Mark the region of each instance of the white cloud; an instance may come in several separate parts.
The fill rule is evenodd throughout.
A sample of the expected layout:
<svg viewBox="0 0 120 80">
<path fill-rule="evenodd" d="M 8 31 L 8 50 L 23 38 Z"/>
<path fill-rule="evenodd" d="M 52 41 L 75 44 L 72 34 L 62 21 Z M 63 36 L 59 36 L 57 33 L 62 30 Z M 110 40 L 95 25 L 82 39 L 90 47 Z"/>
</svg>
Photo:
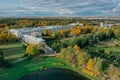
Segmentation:
<svg viewBox="0 0 120 80">
<path fill-rule="evenodd" d="M 17 13 L 32 14 L 39 13 L 39 14 L 43 13 L 47 13 L 52 14 L 50 13 L 54 14 L 52 13 L 59 15 L 57 16 L 62 15 L 80 15 L 78 16 L 85 15 L 83 16 L 92 15 L 90 16 L 99 15 L 111 15 L 115 14 L 113 15 L 118 15 L 120 11 L 120 1 L 118 0 L 19 0 L 20 4 L 20 6 L 15 8 L 9 9 L 5 9 L 0 12 L 4 12 L 7 13 L 9 12 L 19 14 Z"/>
</svg>

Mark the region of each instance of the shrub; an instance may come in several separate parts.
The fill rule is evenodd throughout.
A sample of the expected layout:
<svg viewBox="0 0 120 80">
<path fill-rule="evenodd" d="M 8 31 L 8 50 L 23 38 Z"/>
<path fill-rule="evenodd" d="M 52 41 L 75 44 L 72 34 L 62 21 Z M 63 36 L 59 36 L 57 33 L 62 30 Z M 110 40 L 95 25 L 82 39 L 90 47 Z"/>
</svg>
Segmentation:
<svg viewBox="0 0 120 80">
<path fill-rule="evenodd" d="M 60 66 L 65 64 L 59 63 L 61 62 L 57 63 L 59 62 L 56 62 L 52 63 L 52 66 Z"/>
</svg>

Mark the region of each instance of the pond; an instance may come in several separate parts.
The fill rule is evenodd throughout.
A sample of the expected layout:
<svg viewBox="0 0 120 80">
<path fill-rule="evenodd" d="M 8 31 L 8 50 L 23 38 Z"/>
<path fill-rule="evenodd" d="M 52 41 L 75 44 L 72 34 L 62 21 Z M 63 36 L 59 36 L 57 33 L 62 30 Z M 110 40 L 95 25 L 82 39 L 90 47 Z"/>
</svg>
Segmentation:
<svg viewBox="0 0 120 80">
<path fill-rule="evenodd" d="M 83 76 L 78 73 L 68 69 L 60 68 L 51 68 L 35 73 L 24 76 L 17 80 L 91 80 Z"/>
</svg>

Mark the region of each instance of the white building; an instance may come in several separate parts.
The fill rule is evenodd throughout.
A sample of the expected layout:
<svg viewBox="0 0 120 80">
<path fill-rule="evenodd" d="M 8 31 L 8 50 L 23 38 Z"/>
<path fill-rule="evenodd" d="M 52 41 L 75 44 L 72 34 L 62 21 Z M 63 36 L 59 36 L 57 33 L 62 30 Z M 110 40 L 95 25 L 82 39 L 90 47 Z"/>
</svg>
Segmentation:
<svg viewBox="0 0 120 80">
<path fill-rule="evenodd" d="M 105 24 L 101 22 L 100 25 L 100 27 L 109 28 L 115 25 L 113 24 Z"/>
<path fill-rule="evenodd" d="M 101 22 L 100 25 L 100 27 L 103 27 L 103 22 Z"/>
<path fill-rule="evenodd" d="M 46 29 L 50 30 L 51 32 L 55 32 L 57 30 L 65 29 L 69 29 L 69 28 L 74 26 L 72 25 L 79 25 L 75 23 L 73 23 L 67 26 L 48 26 L 34 27 L 36 28 L 32 27 L 27 28 L 13 29 L 8 30 L 19 39 L 23 41 L 23 42 L 37 44 L 40 42 L 43 42 L 46 41 L 41 38 L 36 38 L 39 36 L 40 37 L 42 33 L 43 30 Z M 83 24 L 78 24 L 81 26 L 83 26 Z"/>
<path fill-rule="evenodd" d="M 10 29 L 9 31 L 18 38 L 21 38 L 23 34 L 21 33 L 23 32 L 18 31 L 20 30 L 14 29 Z"/>
<path fill-rule="evenodd" d="M 45 40 L 41 38 L 34 37 L 30 35 L 26 35 L 28 34 L 24 35 L 23 34 L 22 41 L 24 41 L 26 43 L 33 44 L 37 44 L 41 42 L 44 43 Z"/>
<path fill-rule="evenodd" d="M 74 26 L 78 25 L 82 27 L 83 27 L 83 24 L 81 23 L 72 23 L 68 25 L 73 26 Z"/>
</svg>

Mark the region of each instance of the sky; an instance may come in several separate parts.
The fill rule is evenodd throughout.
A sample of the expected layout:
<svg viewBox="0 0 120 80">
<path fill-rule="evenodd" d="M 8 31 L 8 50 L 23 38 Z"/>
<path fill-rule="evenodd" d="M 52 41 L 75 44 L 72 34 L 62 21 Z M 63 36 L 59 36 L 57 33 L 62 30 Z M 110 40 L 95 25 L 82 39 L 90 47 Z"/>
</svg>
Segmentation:
<svg viewBox="0 0 120 80">
<path fill-rule="evenodd" d="M 120 15 L 120 0 L 0 0 L 0 17 L 30 17 L 30 16 L 34 17 L 35 15 L 35 17 L 40 16 L 116 16 Z"/>
</svg>

